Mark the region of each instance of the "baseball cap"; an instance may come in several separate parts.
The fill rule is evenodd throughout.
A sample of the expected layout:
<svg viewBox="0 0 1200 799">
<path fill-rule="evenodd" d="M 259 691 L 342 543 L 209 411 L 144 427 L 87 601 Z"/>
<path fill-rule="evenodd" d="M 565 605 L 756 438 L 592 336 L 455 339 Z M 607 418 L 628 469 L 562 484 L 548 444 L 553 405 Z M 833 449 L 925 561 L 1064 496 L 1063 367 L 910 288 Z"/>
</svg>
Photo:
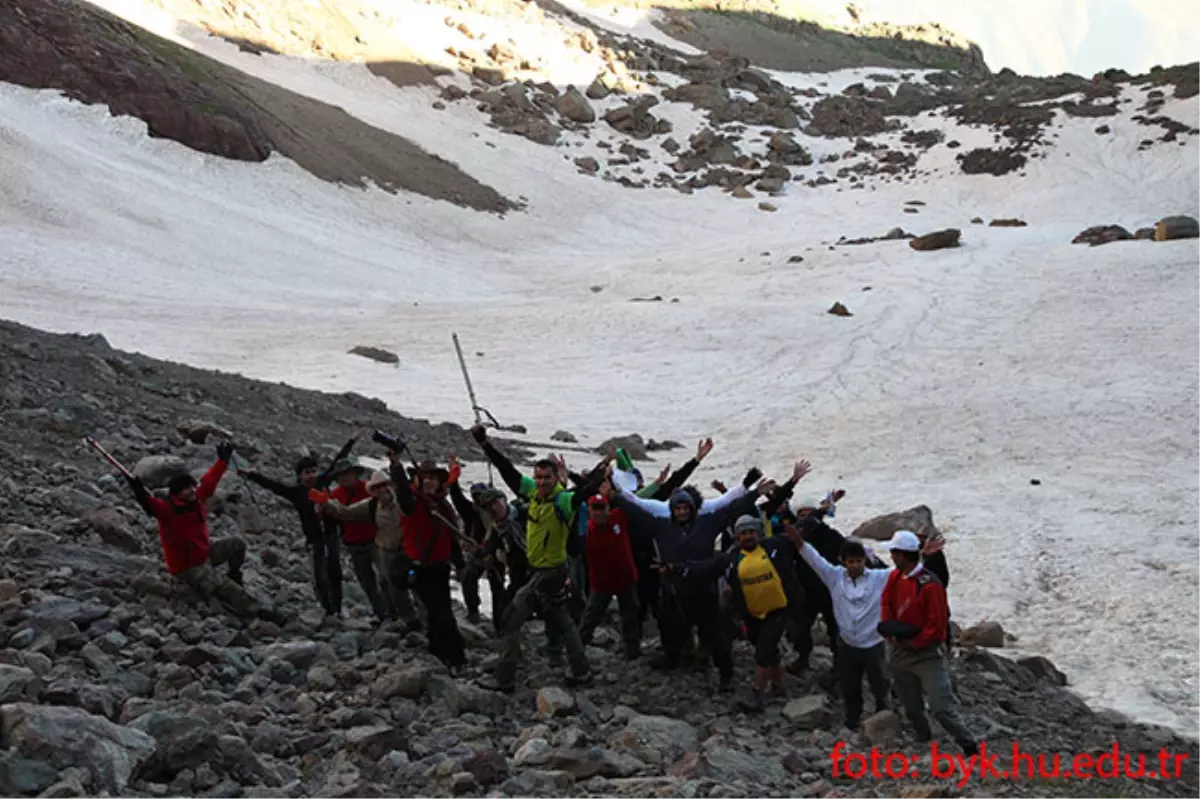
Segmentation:
<svg viewBox="0 0 1200 799">
<path fill-rule="evenodd" d="M 898 530 L 893 535 L 891 539 L 878 545 L 879 548 L 885 550 L 897 550 L 909 552 L 919 552 L 921 548 L 920 540 L 914 532 L 906 530 Z"/>
</svg>

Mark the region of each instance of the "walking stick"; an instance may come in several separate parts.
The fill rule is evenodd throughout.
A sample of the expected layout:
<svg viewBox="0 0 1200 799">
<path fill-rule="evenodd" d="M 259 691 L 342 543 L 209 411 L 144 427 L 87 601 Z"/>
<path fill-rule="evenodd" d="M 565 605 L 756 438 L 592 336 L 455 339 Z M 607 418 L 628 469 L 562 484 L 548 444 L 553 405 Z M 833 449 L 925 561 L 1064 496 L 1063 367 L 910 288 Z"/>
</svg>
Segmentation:
<svg viewBox="0 0 1200 799">
<path fill-rule="evenodd" d="M 452 335 L 453 341 L 472 407 L 477 425 L 483 425 L 482 412 L 487 411 L 478 405 L 457 334 L 455 331 Z M 494 478 L 490 459 L 487 463 L 489 485 L 494 485 Z M 489 411 L 490 422 L 497 428 L 501 427 Z"/>
<path fill-rule="evenodd" d="M 103 457 L 127 479 L 134 479 L 133 473 L 129 470 L 118 461 L 100 445 L 98 441 L 91 437 L 86 437 L 84 442 L 96 451 Z"/>
</svg>

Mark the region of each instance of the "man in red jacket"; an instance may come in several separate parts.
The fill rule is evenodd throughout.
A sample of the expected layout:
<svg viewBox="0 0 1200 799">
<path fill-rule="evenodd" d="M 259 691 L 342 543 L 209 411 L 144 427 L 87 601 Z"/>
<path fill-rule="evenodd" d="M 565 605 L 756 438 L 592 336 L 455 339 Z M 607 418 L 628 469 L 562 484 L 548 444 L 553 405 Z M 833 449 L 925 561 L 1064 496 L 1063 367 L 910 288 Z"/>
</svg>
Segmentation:
<svg viewBox="0 0 1200 799">
<path fill-rule="evenodd" d="M 921 563 L 921 542 L 914 532 L 901 530 L 880 547 L 889 550 L 896 569 L 890 574 L 881 599 L 881 620 L 877 631 L 891 643 L 889 660 L 896 689 L 919 740 L 930 741 L 932 734 L 925 708 L 926 697 L 933 715 L 969 757 L 978 753 L 977 741 L 959 715 L 950 681 L 946 656 L 947 606 L 945 590 L 936 576 Z"/>
<path fill-rule="evenodd" d="M 637 585 L 639 576 L 629 539 L 627 520 L 623 511 L 611 507 L 605 495 L 597 494 L 588 499 L 589 518 L 586 539 L 586 559 L 590 592 L 580 626 L 580 637 L 585 646 L 589 644 L 596 627 L 605 616 L 614 596 L 618 599 L 626 659 L 632 660 L 640 657 L 641 629 Z"/>
<path fill-rule="evenodd" d="M 168 571 L 202 594 L 215 598 L 241 617 L 258 617 L 282 623 L 282 617 L 247 593 L 242 586 L 241 568 L 245 560 L 246 544 L 241 538 L 231 537 L 210 541 L 205 502 L 213 495 L 234 451 L 233 443 L 225 442 L 217 447 L 218 459 L 198 483 L 188 474 L 173 477 L 167 484 L 168 498 L 164 500 L 149 493 L 138 477 L 129 477 L 128 481 L 141 507 L 158 522 L 159 534 Z M 214 567 L 227 563 L 228 576 L 219 574 Z"/>
</svg>

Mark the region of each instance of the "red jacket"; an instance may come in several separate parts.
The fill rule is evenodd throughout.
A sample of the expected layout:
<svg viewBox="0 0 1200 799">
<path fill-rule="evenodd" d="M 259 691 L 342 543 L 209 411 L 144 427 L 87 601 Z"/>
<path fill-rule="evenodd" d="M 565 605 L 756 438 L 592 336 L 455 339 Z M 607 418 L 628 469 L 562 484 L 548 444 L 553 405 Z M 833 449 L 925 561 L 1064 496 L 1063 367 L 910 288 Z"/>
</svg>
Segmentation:
<svg viewBox="0 0 1200 799">
<path fill-rule="evenodd" d="M 403 514 L 401 521 L 405 554 L 412 561 L 427 564 L 435 564 L 450 561 L 454 555 L 455 531 L 431 512 L 431 507 L 447 521 L 454 522 L 457 518 L 455 512 L 445 500 L 435 502 L 422 497 L 416 500 L 412 512 Z M 432 548 L 429 544 L 433 540 Z"/>
<path fill-rule="evenodd" d="M 220 480 L 227 468 L 226 462 L 218 460 L 201 479 L 196 489 L 196 501 L 188 505 L 182 505 L 171 499 L 164 500 L 152 495 L 148 497 L 149 508 L 158 522 L 160 538 L 168 571 L 174 574 L 202 565 L 207 561 L 210 549 L 210 543 L 205 503 L 214 494 Z"/>
<path fill-rule="evenodd" d="M 945 589 L 934 575 L 921 564 L 915 572 L 906 576 L 898 570 L 892 571 L 884 588 L 881 601 L 881 621 L 897 620 L 920 628 L 920 632 L 907 643 L 912 649 L 920 649 L 945 641 L 948 623 L 948 613 Z"/>
<path fill-rule="evenodd" d="M 342 539 L 349 544 L 359 544 L 373 542 L 377 534 L 377 528 L 373 522 L 344 521 L 342 525 Z M 330 492 L 330 496 L 342 505 L 348 507 L 370 497 L 365 481 L 359 480 L 348 490 L 340 486 Z"/>
<path fill-rule="evenodd" d="M 590 591 L 608 594 L 617 594 L 638 581 L 638 573 L 629 541 L 627 517 L 622 510 L 613 508 L 609 512 L 609 520 L 604 526 L 598 525 L 594 518 L 589 518 L 586 540 L 586 558 Z"/>
</svg>

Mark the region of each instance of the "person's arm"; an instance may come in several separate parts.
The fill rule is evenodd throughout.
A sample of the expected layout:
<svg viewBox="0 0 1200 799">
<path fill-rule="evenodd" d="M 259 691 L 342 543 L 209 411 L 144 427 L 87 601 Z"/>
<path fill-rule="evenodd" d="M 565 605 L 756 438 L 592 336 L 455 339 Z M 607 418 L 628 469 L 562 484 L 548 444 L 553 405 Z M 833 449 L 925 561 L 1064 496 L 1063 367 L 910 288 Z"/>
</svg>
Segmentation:
<svg viewBox="0 0 1200 799">
<path fill-rule="evenodd" d="M 271 479 L 257 472 L 251 471 L 238 472 L 244 478 L 287 500 L 292 501 L 295 487 L 284 484 Z"/>
<path fill-rule="evenodd" d="M 450 484 L 449 491 L 452 503 L 456 511 L 463 520 L 464 528 L 469 529 L 479 523 L 479 515 L 475 508 L 474 504 L 466 495 L 457 481 Z"/>
<path fill-rule="evenodd" d="M 563 501 L 568 515 L 573 515 L 586 500 L 597 493 L 607 477 L 606 467 L 607 463 L 601 468 L 594 469 L 587 477 L 584 483 L 573 491 L 563 492 L 556 501 Z M 563 494 L 567 496 L 566 500 L 562 500 Z"/>
<path fill-rule="evenodd" d="M 948 567 L 944 553 L 941 550 L 933 553 L 925 555 L 923 561 L 926 568 L 940 581 L 943 588 L 948 588 L 949 576 Z"/>
<path fill-rule="evenodd" d="M 326 498 L 325 502 L 321 503 L 324 513 L 339 521 L 346 522 L 374 522 L 371 512 L 372 498 L 367 498 L 348 506 L 342 504 L 336 500 Z"/>
<path fill-rule="evenodd" d="M 397 504 L 404 515 L 411 515 L 416 511 L 417 501 L 412 489 L 411 480 L 407 473 L 405 466 L 398 453 L 389 452 L 390 465 L 389 470 L 397 500 Z"/>
<path fill-rule="evenodd" d="M 332 460 L 329 467 L 318 476 L 317 481 L 317 486 L 323 489 L 329 485 L 333 478 L 331 472 L 333 468 L 347 457 L 359 439 L 359 435 L 355 435 L 347 441 L 337 453 Z"/>
<path fill-rule="evenodd" d="M 668 569 L 685 578 L 707 579 L 715 577 L 729 568 L 736 552 L 732 554 L 721 552 L 710 558 L 695 560 L 690 560 L 669 564 Z"/>
<path fill-rule="evenodd" d="M 881 597 L 881 622 L 888 621 L 892 621 L 896 619 L 896 611 L 891 589 L 893 583 L 891 583 L 893 572 L 889 572 L 888 577 L 884 582 L 884 586 Z"/>
<path fill-rule="evenodd" d="M 492 464 L 496 466 L 506 484 L 518 497 L 529 497 L 537 488 L 531 479 L 523 476 L 506 456 L 502 453 L 488 440 L 486 430 L 481 424 L 477 424 L 470 429 L 472 434 L 483 450 L 486 456 Z"/>
<path fill-rule="evenodd" d="M 735 506 L 740 511 L 739 515 L 747 513 L 754 514 L 757 493 L 750 490 L 761 478 L 763 473 L 755 466 L 748 471 L 741 485 L 723 494 L 717 499 L 703 503 L 698 511 L 698 515 L 723 514 L 728 515 L 729 510 Z M 746 503 L 741 501 L 749 498 L 749 510 L 746 509 Z"/>
<path fill-rule="evenodd" d="M 805 476 L 811 472 L 812 466 L 808 460 L 801 460 L 795 464 L 790 479 L 783 484 L 777 486 L 763 506 L 763 510 L 768 517 L 774 515 L 788 500 L 791 496 L 797 483 Z"/>
<path fill-rule="evenodd" d="M 667 500 L 674 491 L 684 485 L 701 463 L 713 449 L 713 441 L 710 437 L 699 442 L 696 455 L 668 477 L 666 481 L 661 483 L 651 498 L 661 500 Z"/>
<path fill-rule="evenodd" d="M 807 542 L 803 542 L 799 554 L 818 576 L 826 586 L 832 590 L 834 586 L 841 578 L 844 567 L 836 566 L 832 564 L 819 554 L 815 548 Z"/>
<path fill-rule="evenodd" d="M 130 476 L 126 480 L 140 506 L 149 517 L 157 519 L 159 513 L 167 508 L 168 503 L 152 495 L 145 487 L 139 478 Z"/>
<path fill-rule="evenodd" d="M 227 442 L 217 447 L 218 459 L 201 479 L 195 493 L 199 502 L 204 502 L 214 495 L 221 479 L 228 467 L 228 461 L 232 456 L 234 448 L 232 444 Z"/>
<path fill-rule="evenodd" d="M 914 649 L 921 649 L 943 638 L 946 632 L 948 623 L 948 611 L 945 591 L 940 584 L 930 580 L 920 589 L 921 603 L 925 611 L 920 632 L 913 638 L 908 640 L 907 645 Z"/>
</svg>

